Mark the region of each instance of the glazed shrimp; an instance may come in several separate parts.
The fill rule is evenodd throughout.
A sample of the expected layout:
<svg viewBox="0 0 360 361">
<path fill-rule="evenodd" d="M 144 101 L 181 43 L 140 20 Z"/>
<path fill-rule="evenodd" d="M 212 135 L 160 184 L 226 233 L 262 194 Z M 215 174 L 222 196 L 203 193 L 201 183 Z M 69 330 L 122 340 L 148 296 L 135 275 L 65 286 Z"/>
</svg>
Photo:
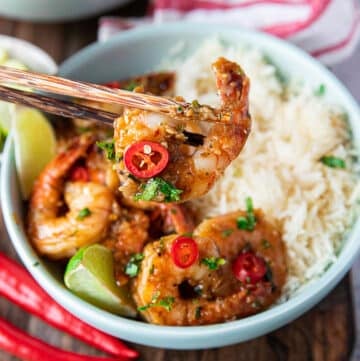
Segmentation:
<svg viewBox="0 0 360 361">
<path fill-rule="evenodd" d="M 236 212 L 203 221 L 195 230 L 192 237 L 198 248 L 198 258 L 193 264 L 186 268 L 180 268 L 175 263 L 172 248 L 177 235 L 171 235 L 147 245 L 144 250 L 144 257 L 139 275 L 132 285 L 133 296 L 144 318 L 151 323 L 166 325 L 195 325 L 217 323 L 251 315 L 268 307 L 279 297 L 286 278 L 286 260 L 284 245 L 278 231 L 269 223 L 265 220 L 262 212 L 259 210 L 255 212 L 256 225 L 252 231 L 237 229 L 237 219 L 246 216 L 244 212 Z M 253 282 L 246 277 L 246 281 L 240 281 L 232 270 L 239 257 L 246 257 L 250 254 L 266 268 L 266 272 Z"/>
<path fill-rule="evenodd" d="M 231 115 L 231 122 L 221 121 L 213 123 L 209 122 L 184 121 L 136 109 L 125 108 L 123 115 L 115 121 L 114 139 L 117 156 L 121 161 L 116 165 L 121 183 L 120 189 L 126 197 L 142 200 L 161 202 L 180 202 L 199 197 L 207 193 L 233 159 L 237 157 L 245 143 L 250 131 L 251 122 L 248 109 L 249 80 L 238 65 L 223 58 L 219 58 L 213 65 L 217 86 L 222 104 L 221 112 Z M 137 151 L 132 161 L 140 171 L 147 171 L 149 164 L 159 162 L 159 157 L 165 157 L 168 152 L 168 161 L 165 167 L 157 173 L 151 172 L 149 176 L 141 177 L 130 170 L 127 161 L 131 147 L 144 142 L 150 142 L 158 144 L 159 151 L 152 146 L 145 146 Z M 203 138 L 195 138 L 190 141 L 189 132 L 203 134 Z M 197 111 L 195 102 L 193 111 Z"/>
<path fill-rule="evenodd" d="M 109 216 L 112 210 L 113 196 L 111 192 L 106 186 L 92 182 L 65 182 L 73 165 L 81 158 L 85 156 L 89 147 L 93 142 L 92 137 L 81 137 L 75 141 L 69 149 L 55 157 L 41 173 L 34 186 L 30 201 L 28 215 L 28 235 L 39 253 L 53 259 L 59 259 L 72 256 L 79 247 L 97 242 L 102 238 L 109 224 Z"/>
<path fill-rule="evenodd" d="M 113 204 L 112 221 L 108 233 L 102 242 L 103 245 L 112 251 L 114 259 L 115 273 L 115 277 L 119 285 L 123 285 L 127 283 L 129 279 L 127 275 L 124 272 L 126 265 L 131 257 L 133 255 L 141 252 L 145 244 L 149 239 L 149 234 L 150 218 L 143 210 L 124 207 L 117 202 Z"/>
</svg>

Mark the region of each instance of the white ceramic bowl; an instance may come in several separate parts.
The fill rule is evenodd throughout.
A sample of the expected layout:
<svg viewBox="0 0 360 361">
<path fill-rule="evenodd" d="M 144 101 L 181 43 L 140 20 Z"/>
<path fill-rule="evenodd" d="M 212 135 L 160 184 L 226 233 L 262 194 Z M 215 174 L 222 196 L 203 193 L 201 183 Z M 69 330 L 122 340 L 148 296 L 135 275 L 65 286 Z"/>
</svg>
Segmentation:
<svg viewBox="0 0 360 361">
<path fill-rule="evenodd" d="M 117 316 L 97 308 L 81 300 L 66 289 L 62 281 L 62 272 L 52 264 L 39 258 L 28 241 L 21 222 L 15 222 L 15 218 L 21 221 L 24 210 L 20 199 L 14 163 L 13 143 L 8 142 L 6 147 L 1 179 L 0 194 L 5 221 L 15 248 L 28 269 L 48 293 L 68 310 L 87 322 L 109 333 L 130 341 L 147 345 L 167 348 L 184 349 L 211 348 L 235 343 L 251 339 L 273 330 L 295 319 L 321 300 L 341 279 L 351 266 L 360 248 L 360 221 L 358 220 L 344 240 L 344 245 L 336 262 L 319 278 L 310 283 L 300 292 L 287 301 L 258 314 L 242 319 L 221 324 L 193 327 L 170 327 L 154 325 Z M 167 24 L 163 26 L 150 26 L 123 33 L 104 43 L 91 45 L 66 61 L 60 68 L 60 73 L 71 78 L 98 82 L 102 82 L 143 73 L 158 67 L 174 45 L 182 41 L 187 44 L 183 51 L 190 52 L 196 48 L 203 39 L 213 34 L 220 34 L 225 41 L 251 44 L 263 50 L 285 74 L 301 76 L 314 87 L 321 83 L 326 85 L 328 100 L 342 105 L 347 112 L 355 143 L 359 146 L 360 136 L 360 111 L 356 102 L 345 88 L 328 70 L 302 51 L 287 43 L 264 34 L 221 26 L 188 24 Z"/>
<path fill-rule="evenodd" d="M 122 5 L 132 0 L 0 0 L 0 14 L 11 18 L 35 21 L 51 22 L 56 21 L 68 21 L 93 16 Z"/>
<path fill-rule="evenodd" d="M 11 58 L 17 59 L 27 66 L 30 69 L 34 71 L 39 72 L 50 74 L 56 74 L 58 67 L 54 60 L 44 51 L 38 47 L 24 40 L 4 35 L 0 35 L 0 48 L 5 49 L 9 54 Z"/>
</svg>

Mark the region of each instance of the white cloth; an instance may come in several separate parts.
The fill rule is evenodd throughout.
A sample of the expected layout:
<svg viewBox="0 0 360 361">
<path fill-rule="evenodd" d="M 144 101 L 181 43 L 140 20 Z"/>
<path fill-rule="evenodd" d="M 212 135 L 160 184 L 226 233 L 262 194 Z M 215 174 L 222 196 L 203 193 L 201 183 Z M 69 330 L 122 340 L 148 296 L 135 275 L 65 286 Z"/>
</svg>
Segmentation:
<svg viewBox="0 0 360 361">
<path fill-rule="evenodd" d="M 187 21 L 231 25 L 259 29 L 292 42 L 305 50 L 327 65 L 331 65 L 342 61 L 352 53 L 360 36 L 360 2 L 356 0 L 155 0 L 151 5 L 151 15 L 144 18 L 130 19 L 111 17 L 104 17 L 100 19 L 98 37 L 100 41 L 104 41 L 114 34 L 133 27 L 151 23 L 163 23 L 171 21 Z"/>
</svg>

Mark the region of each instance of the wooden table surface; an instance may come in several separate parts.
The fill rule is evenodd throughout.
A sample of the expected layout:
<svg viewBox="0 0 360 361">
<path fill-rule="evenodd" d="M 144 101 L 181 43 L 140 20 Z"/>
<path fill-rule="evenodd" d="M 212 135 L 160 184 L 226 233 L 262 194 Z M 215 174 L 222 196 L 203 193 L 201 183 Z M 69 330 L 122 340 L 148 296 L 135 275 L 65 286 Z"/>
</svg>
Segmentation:
<svg viewBox="0 0 360 361">
<path fill-rule="evenodd" d="M 172 351 L 133 345 L 141 354 L 141 360 L 163 361 L 170 360 L 243 361 L 269 361 L 282 360 L 301 361 L 305 360 L 322 361 L 334 361 L 349 360 L 353 352 L 353 359 L 360 360 L 360 351 L 355 342 L 356 330 L 360 324 L 357 314 L 353 312 L 353 303 L 360 311 L 360 302 L 357 296 L 356 289 L 360 290 L 360 279 L 354 271 L 352 277 L 348 275 L 327 298 L 302 317 L 288 325 L 267 335 L 251 341 L 233 346 L 210 350 L 188 351 Z M 96 40 L 97 24 L 97 18 L 65 24 L 35 24 L 21 21 L 13 21 L 0 17 L 0 34 L 4 34 L 19 37 L 38 45 L 47 52 L 59 63 L 84 46 Z M 90 355 L 101 355 L 101 353 L 69 336 L 55 330 L 6 301 L 0 298 L 0 317 L 4 317 L 14 324 L 32 334 L 62 348 Z M 358 47 L 356 54 L 348 60 L 332 69 L 350 89 L 358 100 L 360 99 L 360 47 Z M 127 6 L 112 13 L 132 16 L 145 13 L 146 1 L 139 0 L 131 3 Z M 0 215 L 0 250 L 17 259 L 14 250 L 8 241 Z M 12 361 L 18 360 L 0 351 L 0 361 Z M 360 260 L 353 268 L 360 269 Z"/>
</svg>

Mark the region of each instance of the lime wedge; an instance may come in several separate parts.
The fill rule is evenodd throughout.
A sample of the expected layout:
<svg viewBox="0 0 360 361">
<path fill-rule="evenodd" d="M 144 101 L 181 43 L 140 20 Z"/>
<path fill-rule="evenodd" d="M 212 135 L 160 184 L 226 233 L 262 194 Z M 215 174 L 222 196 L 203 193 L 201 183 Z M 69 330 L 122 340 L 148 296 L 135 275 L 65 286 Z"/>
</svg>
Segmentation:
<svg viewBox="0 0 360 361">
<path fill-rule="evenodd" d="M 55 155 L 56 149 L 56 141 L 54 132 L 49 122 L 43 114 L 37 110 L 23 107 L 15 106 L 12 112 L 12 122 L 15 147 L 15 161 L 22 195 L 24 199 L 28 198 L 35 180 L 46 165 L 52 160 Z"/>
<path fill-rule="evenodd" d="M 114 313 L 130 317 L 135 317 L 137 312 L 128 292 L 125 287 L 118 287 L 116 284 L 113 271 L 113 257 L 111 251 L 105 247 L 97 244 L 94 244 L 79 250 L 70 260 L 65 271 L 64 280 L 66 286 L 75 294 L 81 298 L 99 307 Z"/>
</svg>

